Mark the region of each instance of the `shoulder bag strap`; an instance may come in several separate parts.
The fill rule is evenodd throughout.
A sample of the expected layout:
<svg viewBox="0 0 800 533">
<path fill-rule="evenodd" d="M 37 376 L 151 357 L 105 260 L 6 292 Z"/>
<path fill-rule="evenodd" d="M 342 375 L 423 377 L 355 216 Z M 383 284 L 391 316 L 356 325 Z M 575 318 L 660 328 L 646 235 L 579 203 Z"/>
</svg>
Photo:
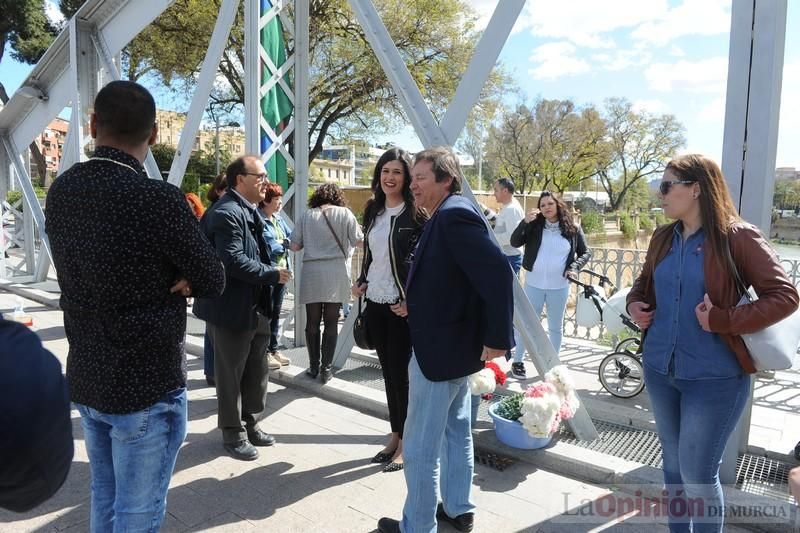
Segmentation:
<svg viewBox="0 0 800 533">
<path fill-rule="evenodd" d="M 740 276 L 738 269 L 733 258 L 732 253 L 730 247 L 731 246 L 730 239 L 726 239 L 726 244 L 725 249 L 727 257 L 728 262 L 734 277 L 735 282 L 740 293 L 748 298 L 748 300 L 752 301 L 751 295 L 747 289 L 747 287 Z"/>
<path fill-rule="evenodd" d="M 327 225 L 337 244 L 344 257 L 347 258 L 347 254 L 345 250 L 330 221 L 326 213 L 324 207 L 321 210 Z"/>
</svg>

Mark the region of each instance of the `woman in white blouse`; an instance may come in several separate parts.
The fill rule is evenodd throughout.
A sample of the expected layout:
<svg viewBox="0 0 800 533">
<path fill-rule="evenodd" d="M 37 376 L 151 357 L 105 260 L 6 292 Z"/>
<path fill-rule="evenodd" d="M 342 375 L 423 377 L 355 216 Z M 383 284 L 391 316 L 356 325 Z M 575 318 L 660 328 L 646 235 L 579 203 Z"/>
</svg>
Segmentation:
<svg viewBox="0 0 800 533">
<path fill-rule="evenodd" d="M 530 210 L 515 230 L 510 239 L 511 246 L 525 246 L 522 266 L 527 272 L 525 278 L 525 291 L 537 314 L 541 315 L 543 308 L 547 307 L 548 335 L 557 354 L 560 350 L 563 332 L 563 322 L 569 290 L 569 278 L 577 278 L 578 273 L 591 258 L 592 252 L 587 246 L 582 229 L 574 223 L 568 206 L 557 196 L 549 191 L 541 191 L 537 209 Z M 521 349 L 517 349 L 519 356 L 512 365 L 512 373 L 518 377 L 526 377 Z"/>
<path fill-rule="evenodd" d="M 353 287 L 353 295 L 358 296 L 366 295 L 367 302 L 366 315 L 368 336 L 375 346 L 383 372 L 391 429 L 390 439 L 382 451 L 373 458 L 374 463 L 388 463 L 383 472 L 397 471 L 403 469 L 402 438 L 408 403 L 408 367 L 411 351 L 410 333 L 406 320 L 405 292 L 404 288 L 409 269 L 408 256 L 418 237 L 425 216 L 415 207 L 410 188 L 410 174 L 411 162 L 409 154 L 403 150 L 395 148 L 383 153 L 375 168 L 372 182 L 373 198 L 367 204 L 364 215 L 364 225 L 366 229 L 364 262 L 361 275 Z"/>
</svg>

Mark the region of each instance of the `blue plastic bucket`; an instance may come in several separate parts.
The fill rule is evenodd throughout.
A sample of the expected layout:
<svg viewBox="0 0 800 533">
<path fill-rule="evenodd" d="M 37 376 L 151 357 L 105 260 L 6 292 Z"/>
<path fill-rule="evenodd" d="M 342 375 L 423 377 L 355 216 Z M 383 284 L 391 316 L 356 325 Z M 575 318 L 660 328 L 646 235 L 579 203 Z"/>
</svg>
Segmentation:
<svg viewBox="0 0 800 533">
<path fill-rule="evenodd" d="M 500 403 L 495 403 L 490 406 L 488 411 L 494 423 L 495 432 L 498 439 L 503 443 L 511 447 L 522 449 L 538 449 L 547 446 L 551 441 L 552 437 L 542 438 L 538 438 L 531 436 L 521 423 L 517 421 L 513 421 L 503 418 L 495 413 Z"/>
</svg>

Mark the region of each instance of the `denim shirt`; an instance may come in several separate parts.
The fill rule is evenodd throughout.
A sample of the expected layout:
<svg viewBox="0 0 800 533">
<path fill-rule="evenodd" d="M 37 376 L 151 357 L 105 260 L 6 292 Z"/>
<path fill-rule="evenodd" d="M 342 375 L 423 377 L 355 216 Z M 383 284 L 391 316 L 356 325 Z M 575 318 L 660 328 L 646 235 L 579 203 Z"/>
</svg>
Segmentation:
<svg viewBox="0 0 800 533">
<path fill-rule="evenodd" d="M 263 235 L 266 242 L 270 258 L 273 264 L 286 268 L 287 266 L 287 251 L 283 244 L 283 240 L 289 238 L 291 231 L 286 223 L 282 218 L 279 213 L 275 213 L 270 221 L 259 211 L 264 221 L 264 230 Z"/>
<path fill-rule="evenodd" d="M 645 339 L 643 354 L 644 363 L 657 372 L 672 375 L 681 379 L 710 379 L 735 377 L 742 375 L 742 370 L 735 356 L 718 334 L 706 332 L 701 327 L 695 314 L 695 307 L 703 301 L 706 290 L 704 274 L 704 246 L 705 236 L 702 228 L 690 236 L 684 244 L 682 236 L 682 223 L 675 226 L 671 248 L 661 262 L 656 265 L 654 273 L 654 286 L 657 305 L 652 322 Z"/>
</svg>

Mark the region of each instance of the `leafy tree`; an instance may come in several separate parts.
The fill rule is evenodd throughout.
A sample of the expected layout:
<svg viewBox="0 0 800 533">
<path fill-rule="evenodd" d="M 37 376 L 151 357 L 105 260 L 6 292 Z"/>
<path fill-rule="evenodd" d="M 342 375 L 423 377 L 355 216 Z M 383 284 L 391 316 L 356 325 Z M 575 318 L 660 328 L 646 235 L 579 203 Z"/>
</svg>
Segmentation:
<svg viewBox="0 0 800 533">
<path fill-rule="evenodd" d="M 636 182 L 650 176 L 663 172 L 667 162 L 686 141 L 683 134 L 684 128 L 673 115 L 666 114 L 655 116 L 643 111 L 635 111 L 631 102 L 623 98 L 612 98 L 605 101 L 604 116 L 608 135 L 607 146 L 609 157 L 598 169 L 601 184 L 608 194 L 611 209 L 616 210 L 620 208 L 625 197 Z"/>
<path fill-rule="evenodd" d="M 523 104 L 518 104 L 515 108 L 502 110 L 498 123 L 490 128 L 487 150 L 489 156 L 496 166 L 498 174 L 511 178 L 522 192 L 529 192 L 539 182 L 538 165 L 538 157 L 544 146 L 542 137 L 536 135 L 536 121 L 532 109 Z"/>
<path fill-rule="evenodd" d="M 605 232 L 604 220 L 601 214 L 596 211 L 586 211 L 581 213 L 581 226 L 583 230 L 587 235 L 600 234 Z"/>
<path fill-rule="evenodd" d="M 310 3 L 310 30 L 309 162 L 316 157 L 329 137 L 352 137 L 365 132 L 371 135 L 396 130 L 406 123 L 399 102 L 346 0 L 315 0 Z M 440 119 L 470 59 L 479 34 L 475 27 L 476 15 L 459 0 L 376 0 L 376 5 L 402 57 L 436 116 Z M 222 0 L 177 0 L 127 47 L 124 57 L 127 78 L 135 80 L 147 74 L 155 74 L 176 91 L 180 93 L 194 86 Z M 241 7 L 218 70 L 227 83 L 213 92 L 212 100 L 217 103 L 244 104 L 244 55 L 243 12 Z M 498 70 L 484 89 L 484 97 L 500 99 L 508 79 Z M 72 8 L 80 2 L 72 0 Z M 289 42 L 290 52 L 295 43 Z"/>
<path fill-rule="evenodd" d="M 49 21 L 45 12 L 45 0 L 0 0 L 0 44 L 0 60 L 1 62 L 7 43 L 11 48 L 11 56 L 19 62 L 32 64 L 38 61 L 57 34 L 58 28 Z"/>
<path fill-rule="evenodd" d="M 561 192 L 595 176 L 598 167 L 608 159 L 608 150 L 604 138 L 606 134 L 605 124 L 597 110 L 592 105 L 578 110 L 571 100 L 548 100 L 540 99 L 531 106 L 519 104 L 512 110 L 505 110 L 496 126 L 490 129 L 490 154 L 499 171 L 512 177 L 521 185 L 521 190 L 530 191 L 535 187 L 552 187 Z"/>
</svg>

